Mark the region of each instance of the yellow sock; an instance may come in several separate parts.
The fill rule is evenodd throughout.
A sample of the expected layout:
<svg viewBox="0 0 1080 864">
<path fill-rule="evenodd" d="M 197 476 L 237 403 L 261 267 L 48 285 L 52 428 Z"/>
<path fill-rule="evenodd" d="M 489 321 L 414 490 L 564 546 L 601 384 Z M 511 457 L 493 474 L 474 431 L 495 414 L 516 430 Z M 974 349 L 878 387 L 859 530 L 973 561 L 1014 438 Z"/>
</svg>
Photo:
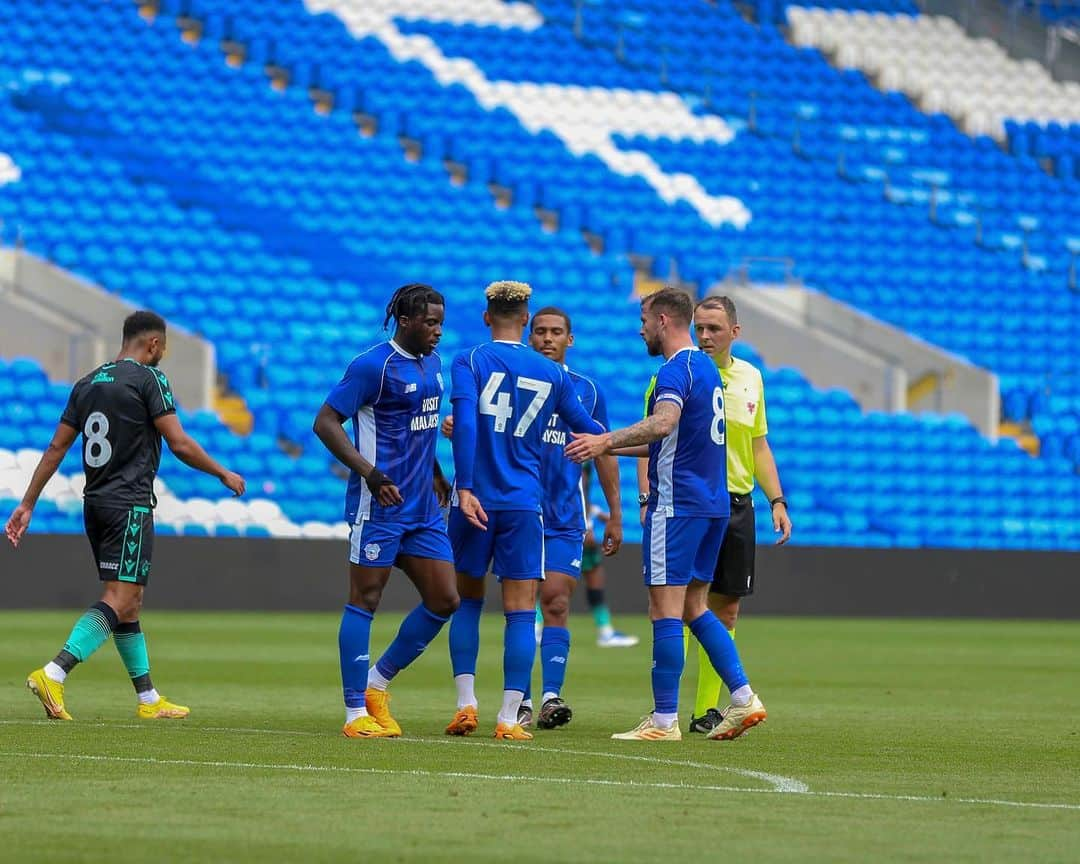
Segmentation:
<svg viewBox="0 0 1080 864">
<path fill-rule="evenodd" d="M 704 715 L 708 709 L 718 707 L 723 683 L 721 678 L 714 668 L 703 647 L 699 646 L 699 663 L 696 698 L 693 716 L 700 717 Z M 733 639 L 735 635 L 733 630 L 729 632 Z"/>
<path fill-rule="evenodd" d="M 684 625 L 683 635 L 684 653 L 684 665 L 688 655 L 688 651 L 691 638 L 691 632 L 688 626 Z"/>
</svg>

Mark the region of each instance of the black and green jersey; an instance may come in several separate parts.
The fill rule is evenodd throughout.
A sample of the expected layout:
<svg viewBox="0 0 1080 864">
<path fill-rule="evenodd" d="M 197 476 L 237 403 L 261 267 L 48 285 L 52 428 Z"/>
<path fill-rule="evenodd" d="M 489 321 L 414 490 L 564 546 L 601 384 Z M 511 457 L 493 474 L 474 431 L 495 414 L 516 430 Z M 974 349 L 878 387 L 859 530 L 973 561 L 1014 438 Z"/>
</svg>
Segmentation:
<svg viewBox="0 0 1080 864">
<path fill-rule="evenodd" d="M 129 359 L 101 366 L 75 384 L 60 421 L 80 431 L 83 437 L 83 462 L 86 479 L 84 498 L 99 505 L 123 508 L 151 505 L 153 482 L 159 466 L 161 453 L 161 437 L 152 422 L 158 417 L 175 412 L 174 398 L 167 377 L 158 370 Z"/>
</svg>

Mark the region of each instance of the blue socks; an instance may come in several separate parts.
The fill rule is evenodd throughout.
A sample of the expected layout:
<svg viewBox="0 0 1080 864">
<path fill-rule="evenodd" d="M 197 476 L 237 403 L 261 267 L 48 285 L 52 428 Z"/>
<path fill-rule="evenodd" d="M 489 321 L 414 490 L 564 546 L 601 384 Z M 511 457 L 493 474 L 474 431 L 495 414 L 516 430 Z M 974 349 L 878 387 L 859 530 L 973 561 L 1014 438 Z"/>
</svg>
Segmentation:
<svg viewBox="0 0 1080 864">
<path fill-rule="evenodd" d="M 347 708 L 364 708 L 369 666 L 369 654 L 370 632 L 373 619 L 373 614 L 366 610 L 347 603 L 344 608 L 338 635 L 341 672 L 345 704 Z"/>
<path fill-rule="evenodd" d="M 688 625 L 692 633 L 704 649 L 714 667 L 721 677 L 728 690 L 733 693 L 739 688 L 748 684 L 748 679 L 743 669 L 735 643 L 722 623 L 712 611 L 708 610 Z"/>
<path fill-rule="evenodd" d="M 377 671 L 388 681 L 417 658 L 440 631 L 448 619 L 435 615 L 421 603 L 411 611 L 403 621 L 395 638 L 382 655 L 376 665 Z"/>
<path fill-rule="evenodd" d="M 451 619 L 449 635 L 449 647 L 454 677 L 464 674 L 475 675 L 479 646 L 479 626 L 484 600 L 462 597 L 460 602 L 460 606 Z"/>
<path fill-rule="evenodd" d="M 685 661 L 683 646 L 683 624 L 678 618 L 665 618 L 653 621 L 653 657 L 652 684 L 654 696 L 654 709 L 657 714 L 677 715 L 680 680 Z M 713 620 L 719 625 L 720 621 L 713 616 Z"/>
<path fill-rule="evenodd" d="M 563 627 L 545 627 L 542 632 L 541 651 L 543 694 L 553 693 L 559 695 L 564 684 L 570 646 L 570 633 L 568 629 Z"/>
<path fill-rule="evenodd" d="M 535 636 L 534 625 L 535 611 L 530 610 L 505 613 L 506 624 L 504 636 L 504 689 L 523 692 L 528 688 L 535 654 Z M 475 651 L 473 657 L 473 669 L 475 669 Z"/>
</svg>

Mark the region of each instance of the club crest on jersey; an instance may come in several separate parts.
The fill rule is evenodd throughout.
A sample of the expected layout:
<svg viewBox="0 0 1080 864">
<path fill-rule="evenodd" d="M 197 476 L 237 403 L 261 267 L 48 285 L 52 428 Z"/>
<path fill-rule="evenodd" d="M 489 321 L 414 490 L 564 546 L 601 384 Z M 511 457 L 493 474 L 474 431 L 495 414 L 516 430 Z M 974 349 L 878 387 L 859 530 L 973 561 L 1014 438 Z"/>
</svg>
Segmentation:
<svg viewBox="0 0 1080 864">
<path fill-rule="evenodd" d="M 363 549 L 365 557 L 368 561 L 374 561 L 378 558 L 381 551 L 381 546 L 376 543 L 369 543 Z"/>
<path fill-rule="evenodd" d="M 747 402 L 746 405 L 748 412 L 753 415 L 757 407 L 755 402 Z"/>
</svg>

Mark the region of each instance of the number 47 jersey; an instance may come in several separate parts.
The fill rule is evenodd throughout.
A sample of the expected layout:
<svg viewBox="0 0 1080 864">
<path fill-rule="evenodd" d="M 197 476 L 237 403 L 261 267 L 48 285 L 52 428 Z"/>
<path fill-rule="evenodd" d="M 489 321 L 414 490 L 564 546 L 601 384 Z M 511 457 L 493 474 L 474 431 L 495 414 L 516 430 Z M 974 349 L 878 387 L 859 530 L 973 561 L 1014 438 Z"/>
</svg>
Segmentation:
<svg viewBox="0 0 1080 864">
<path fill-rule="evenodd" d="M 540 511 L 542 498 L 541 476 L 542 436 L 554 412 L 574 431 L 598 434 L 607 431 L 587 413 L 566 370 L 558 364 L 519 343 L 494 341 L 460 353 L 451 368 L 454 427 L 455 487 L 471 490 L 485 509 Z"/>
<path fill-rule="evenodd" d="M 100 366 L 75 384 L 60 421 L 83 434 L 83 460 L 86 479 L 84 499 L 102 506 L 123 508 L 152 505 L 153 482 L 159 466 L 161 453 L 161 437 L 154 425 L 154 419 L 176 411 L 170 384 L 163 372 L 129 359 Z"/>
</svg>

